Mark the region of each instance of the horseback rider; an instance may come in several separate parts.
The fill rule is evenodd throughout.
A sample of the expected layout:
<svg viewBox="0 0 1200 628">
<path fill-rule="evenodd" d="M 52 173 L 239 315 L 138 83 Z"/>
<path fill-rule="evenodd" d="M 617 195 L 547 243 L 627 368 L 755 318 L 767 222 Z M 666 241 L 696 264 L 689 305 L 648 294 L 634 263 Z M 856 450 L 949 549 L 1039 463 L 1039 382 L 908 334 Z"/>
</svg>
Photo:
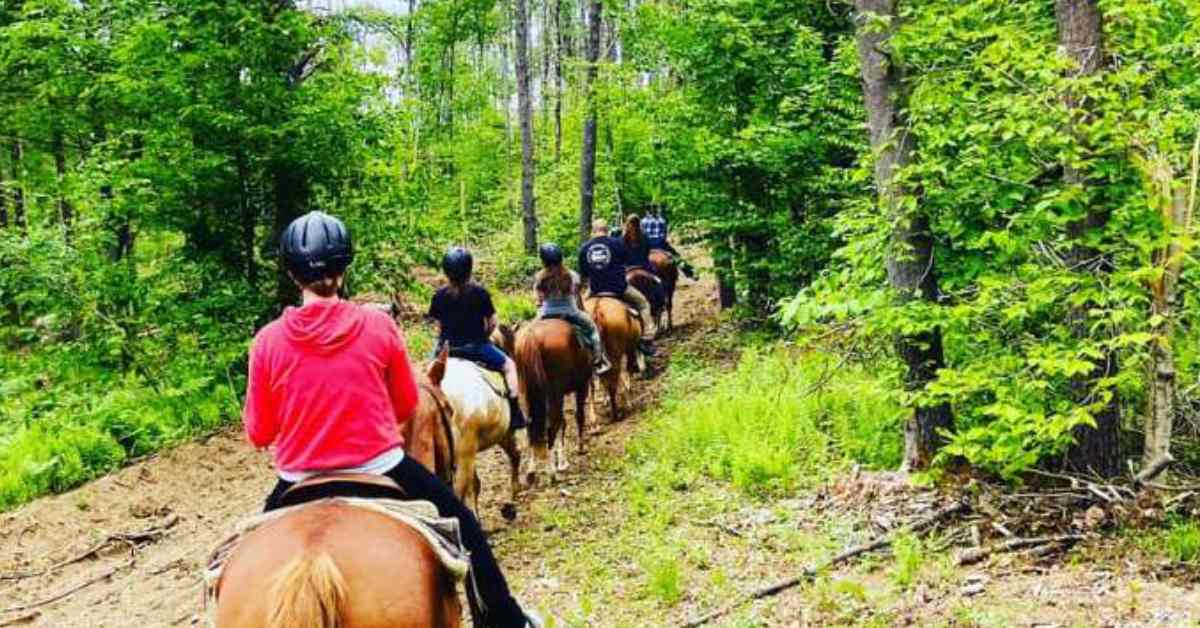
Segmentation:
<svg viewBox="0 0 1200 628">
<path fill-rule="evenodd" d="M 650 248 L 648 240 L 644 236 L 640 226 L 641 222 L 637 215 L 633 214 L 626 219 L 622 236 L 622 240 L 630 254 L 629 267 L 643 269 L 653 273 L 649 258 Z"/>
<path fill-rule="evenodd" d="M 439 324 L 438 345 L 449 344 L 450 356 L 475 362 L 495 372 L 502 373 L 505 379 L 510 409 L 510 430 L 525 428 L 527 423 L 518 401 L 519 387 L 516 363 L 489 339 L 498 324 L 497 314 L 488 291 L 472 280 L 473 258 L 470 252 L 462 247 L 451 247 L 443 258 L 442 269 L 450 283 L 434 293 L 427 316 Z"/>
<path fill-rule="evenodd" d="M 649 285 L 649 291 L 644 293 L 653 310 L 656 304 L 661 304 L 665 299 L 665 291 L 662 284 L 662 280 L 657 274 L 649 258 L 651 248 L 640 227 L 641 222 L 638 216 L 635 214 L 627 217 L 623 231 L 622 240 L 630 254 L 630 262 L 628 268 L 644 270 L 654 282 Z"/>
<path fill-rule="evenodd" d="M 668 225 L 660 204 L 651 204 L 645 217 L 641 219 L 640 228 L 646 240 L 648 249 L 658 249 L 668 253 L 674 258 L 682 271 L 689 279 L 695 279 L 694 269 L 668 241 Z"/>
<path fill-rule="evenodd" d="M 464 545 L 469 550 L 472 574 L 467 586 L 473 612 L 478 608 L 477 625 L 518 628 L 543 626 L 541 618 L 522 610 L 512 596 L 477 519 L 452 490 L 404 451 L 400 425 L 411 418 L 418 401 L 418 390 L 401 330 L 387 314 L 339 299 L 338 293 L 354 254 L 350 233 L 339 219 L 315 210 L 293 221 L 281 235 L 280 252 L 289 275 L 302 291 L 302 307 L 288 307 L 281 316 L 258 331 L 250 351 L 244 423 L 248 439 L 258 448 L 272 447 L 278 482 L 266 502 L 266 511 L 280 508 L 285 494 L 294 484 L 315 475 L 338 472 L 386 476 L 395 482 L 410 499 L 431 501 L 442 516 L 458 518 Z"/>
<path fill-rule="evenodd" d="M 628 284 L 626 277 L 626 268 L 630 263 L 630 255 L 622 240 L 610 236 L 607 221 L 597 218 L 592 225 L 592 238 L 581 247 L 578 257 L 579 273 L 588 283 L 590 296 L 610 295 L 621 299 L 636 308 L 642 327 L 642 334 L 638 349 L 647 355 L 654 355 L 653 343 L 654 333 L 650 326 L 652 319 L 649 302 L 643 294 Z"/>
<path fill-rule="evenodd" d="M 612 369 L 595 323 L 583 310 L 580 296 L 581 288 L 581 279 L 577 273 L 563 267 L 563 252 L 557 244 L 547 243 L 540 246 L 539 253 L 544 268 L 535 275 L 534 286 L 538 302 L 538 319 L 555 318 L 564 320 L 581 330 L 593 357 L 593 365 L 597 376 Z"/>
</svg>

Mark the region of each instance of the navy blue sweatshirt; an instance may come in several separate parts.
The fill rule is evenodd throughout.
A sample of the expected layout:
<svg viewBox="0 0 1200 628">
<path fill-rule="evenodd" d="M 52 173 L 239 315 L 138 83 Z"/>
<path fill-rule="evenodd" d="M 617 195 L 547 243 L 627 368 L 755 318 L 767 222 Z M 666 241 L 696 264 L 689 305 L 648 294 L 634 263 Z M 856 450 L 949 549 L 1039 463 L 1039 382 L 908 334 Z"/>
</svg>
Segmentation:
<svg viewBox="0 0 1200 628">
<path fill-rule="evenodd" d="M 629 253 L 622 240 L 609 236 L 602 236 L 591 239 L 581 247 L 578 258 L 580 276 L 587 281 L 591 294 L 609 293 L 619 295 L 623 295 L 628 286 L 626 278 L 626 268 L 630 261 Z"/>
</svg>

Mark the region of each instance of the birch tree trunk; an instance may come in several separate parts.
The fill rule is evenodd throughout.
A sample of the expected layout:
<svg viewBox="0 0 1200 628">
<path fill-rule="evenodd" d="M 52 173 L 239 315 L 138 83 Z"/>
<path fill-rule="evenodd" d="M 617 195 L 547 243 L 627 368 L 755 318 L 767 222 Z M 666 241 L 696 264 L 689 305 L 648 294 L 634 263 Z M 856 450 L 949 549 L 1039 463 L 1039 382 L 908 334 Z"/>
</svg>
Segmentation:
<svg viewBox="0 0 1200 628">
<path fill-rule="evenodd" d="M 589 13 L 587 51 L 587 67 L 585 81 L 586 116 L 584 125 L 581 161 L 581 185 L 580 232 L 581 240 L 587 240 L 590 233 L 594 209 L 595 187 L 595 169 L 597 130 L 597 113 L 594 98 L 594 84 L 597 78 L 600 54 L 602 15 L 602 3 L 598 0 L 591 0 Z"/>
<path fill-rule="evenodd" d="M 561 160 L 562 136 L 562 104 L 564 88 L 564 81 L 562 64 L 565 44 L 565 36 L 562 23 L 562 0 L 553 0 L 555 4 L 554 13 L 555 46 L 554 53 L 554 81 L 555 87 L 554 120 L 555 137 L 554 152 L 554 160 L 557 165 Z"/>
<path fill-rule="evenodd" d="M 524 243 L 527 254 L 537 253 L 538 239 L 538 223 L 536 215 L 534 192 L 534 178 L 535 174 L 532 117 L 532 100 L 529 61 L 529 14 L 527 0 L 515 0 L 516 64 L 517 86 L 522 159 L 522 213 L 524 224 Z"/>
<path fill-rule="evenodd" d="M 874 177 L 880 206 L 893 226 L 886 264 L 889 284 L 903 303 L 916 299 L 936 301 L 938 292 L 933 243 L 926 217 L 913 205 L 910 193 L 894 180 L 896 171 L 909 163 L 915 142 L 902 117 L 901 68 L 888 56 L 887 47 L 898 21 L 897 0 L 855 0 L 857 33 L 856 40 L 861 67 L 871 146 L 875 153 Z M 904 468 L 914 470 L 927 467 L 943 443 L 940 432 L 954 426 L 950 406 L 943 404 L 931 407 L 916 407 L 906 423 Z M 935 328 L 915 334 L 899 336 L 896 340 L 897 351 L 907 366 L 906 387 L 910 392 L 923 389 L 944 365 L 941 330 Z"/>
<path fill-rule="evenodd" d="M 1104 60 L 1102 20 L 1097 0 L 1055 0 L 1055 10 L 1060 48 L 1075 64 L 1074 77 L 1090 76 L 1102 71 Z M 1064 463 L 1068 469 L 1110 477 L 1120 473 L 1118 432 L 1120 421 L 1120 405 L 1113 390 L 1107 400 L 1093 415 L 1096 426 L 1079 426 L 1073 433 L 1075 443 L 1065 455 Z M 1107 264 L 1100 251 L 1085 241 L 1089 235 L 1105 228 L 1109 217 L 1106 207 L 1091 202 L 1083 219 L 1067 225 L 1068 235 L 1073 242 L 1065 257 L 1069 267 L 1099 274 L 1107 272 Z M 1081 404 L 1094 397 L 1098 381 L 1116 371 L 1116 356 L 1110 354 L 1094 360 L 1092 372 L 1072 379 L 1072 396 Z M 1073 308 L 1069 315 L 1074 333 L 1080 341 L 1086 341 L 1089 335 L 1088 314 L 1091 304 L 1085 304 Z M 1077 123 L 1089 117 L 1086 94 L 1068 93 L 1064 100 Z M 1085 174 L 1070 163 L 1064 165 L 1064 181 L 1069 185 L 1090 187 Z"/>
<path fill-rule="evenodd" d="M 1175 410 L 1177 373 L 1175 367 L 1173 343 L 1178 286 L 1185 252 L 1185 242 L 1190 240 L 1191 225 L 1200 170 L 1200 135 L 1192 149 L 1192 165 L 1189 185 L 1179 184 L 1169 160 L 1162 158 L 1148 162 L 1148 174 L 1165 228 L 1171 235 L 1169 243 L 1155 255 L 1155 265 L 1162 269 L 1162 275 L 1151 284 L 1151 318 L 1155 321 L 1148 374 L 1149 396 L 1144 428 L 1143 469 L 1153 469 L 1171 461 L 1170 447 Z"/>
</svg>

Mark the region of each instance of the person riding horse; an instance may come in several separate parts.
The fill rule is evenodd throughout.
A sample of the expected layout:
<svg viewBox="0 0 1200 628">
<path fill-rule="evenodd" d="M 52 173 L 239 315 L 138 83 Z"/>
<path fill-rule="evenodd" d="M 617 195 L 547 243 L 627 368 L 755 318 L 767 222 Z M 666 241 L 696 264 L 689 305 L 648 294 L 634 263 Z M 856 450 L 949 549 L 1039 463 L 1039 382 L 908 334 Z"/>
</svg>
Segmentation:
<svg viewBox="0 0 1200 628">
<path fill-rule="evenodd" d="M 661 205 L 653 204 L 648 209 L 646 215 L 641 219 L 640 226 L 646 240 L 648 249 L 657 249 L 669 253 L 675 260 L 688 279 L 695 279 L 694 269 L 668 241 L 668 222 L 662 212 Z"/>
<path fill-rule="evenodd" d="M 449 344 L 451 356 L 479 363 L 490 370 L 503 374 L 506 383 L 511 414 L 509 430 L 523 429 L 527 423 L 518 401 L 519 387 L 516 366 L 511 357 L 491 342 L 490 335 L 498 323 L 496 311 L 488 291 L 472 280 L 473 258 L 470 252 L 462 247 L 452 247 L 443 258 L 442 269 L 450 284 L 437 291 L 432 298 L 427 317 L 437 322 L 439 328 L 438 345 Z"/>
<path fill-rule="evenodd" d="M 592 353 L 594 370 L 597 375 L 607 372 L 611 367 L 607 357 L 597 328 L 590 316 L 583 312 L 580 296 L 581 282 L 579 275 L 563 266 L 563 251 L 556 243 L 547 243 L 540 246 L 539 253 L 544 268 L 535 275 L 534 286 L 538 304 L 537 319 L 556 318 L 567 321 L 580 330 L 588 350 Z"/>
<path fill-rule="evenodd" d="M 280 252 L 289 275 L 302 291 L 302 307 L 290 307 L 256 334 L 250 351 L 248 384 L 243 419 L 247 437 L 258 448 L 272 447 L 278 479 L 264 509 L 275 510 L 285 503 L 285 493 L 296 483 L 319 474 L 352 473 L 385 476 L 395 482 L 410 499 L 430 501 L 442 516 L 458 518 L 464 545 L 469 550 L 472 575 L 468 580 L 468 595 L 477 625 L 518 628 L 544 626 L 538 615 L 523 610 L 512 596 L 477 519 L 443 482 L 405 452 L 400 426 L 413 414 L 419 394 L 402 332 L 389 315 L 339 299 L 338 292 L 354 256 L 350 233 L 339 219 L 315 210 L 291 222 L 281 235 Z"/>
<path fill-rule="evenodd" d="M 634 269 L 645 271 L 642 277 L 635 286 L 648 300 L 657 325 L 657 314 L 665 303 L 666 296 L 664 291 L 662 279 L 658 277 L 654 267 L 650 260 L 651 248 L 640 227 L 641 221 L 635 213 L 627 218 L 623 231 L 622 240 L 630 254 L 630 259 L 627 268 L 630 272 Z M 633 280 L 633 275 L 626 276 Z"/>
<path fill-rule="evenodd" d="M 611 295 L 635 307 L 642 324 L 642 335 L 638 345 L 639 350 L 648 356 L 654 353 L 653 341 L 654 333 L 650 325 L 652 319 L 649 302 L 643 294 L 628 284 L 626 277 L 626 268 L 630 263 L 630 254 L 622 241 L 609 235 L 609 226 L 604 219 L 595 219 L 592 226 L 592 238 L 582 245 L 578 255 L 579 273 L 588 283 L 590 296 Z"/>
</svg>

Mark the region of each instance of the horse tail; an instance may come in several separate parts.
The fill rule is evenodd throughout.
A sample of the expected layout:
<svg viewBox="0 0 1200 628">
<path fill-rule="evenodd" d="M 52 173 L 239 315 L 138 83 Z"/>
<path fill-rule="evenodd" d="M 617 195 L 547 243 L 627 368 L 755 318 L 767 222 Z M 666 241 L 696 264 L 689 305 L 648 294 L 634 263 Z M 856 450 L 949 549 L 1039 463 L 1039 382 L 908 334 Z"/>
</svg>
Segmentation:
<svg viewBox="0 0 1200 628">
<path fill-rule="evenodd" d="M 271 592 L 272 602 L 266 628 L 341 628 L 344 624 L 343 618 L 347 600 L 347 587 L 343 575 L 330 555 L 326 553 L 307 554 L 291 561 L 277 578 Z"/>
<path fill-rule="evenodd" d="M 526 400 L 529 412 L 529 436 L 532 444 L 544 444 L 546 439 L 547 397 L 547 377 L 540 347 L 531 327 L 526 332 L 519 335 L 516 342 L 515 359 L 517 366 L 521 394 Z"/>
</svg>

